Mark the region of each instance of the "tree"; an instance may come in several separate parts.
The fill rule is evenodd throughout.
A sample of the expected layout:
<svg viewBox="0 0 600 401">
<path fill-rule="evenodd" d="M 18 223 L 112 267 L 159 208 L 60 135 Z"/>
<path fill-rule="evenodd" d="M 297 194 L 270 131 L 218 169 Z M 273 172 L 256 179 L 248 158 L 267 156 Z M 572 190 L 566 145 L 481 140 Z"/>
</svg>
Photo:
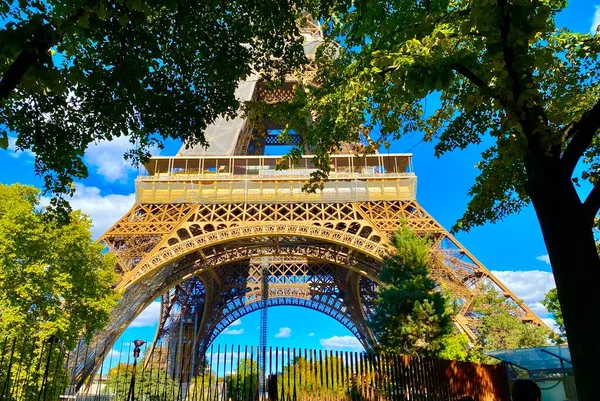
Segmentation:
<svg viewBox="0 0 600 401">
<path fill-rule="evenodd" d="M 165 369 L 144 369 L 143 357 L 135 369 L 135 384 L 133 400 L 162 401 L 173 401 L 181 399 L 184 391 L 176 380 L 173 379 Z M 129 390 L 134 369 L 132 364 L 120 362 L 118 365 L 109 370 L 105 390 L 113 399 L 120 401 L 128 401 Z"/>
<path fill-rule="evenodd" d="M 473 299 L 473 311 L 478 317 L 475 324 L 475 330 L 477 337 L 474 350 L 472 350 L 469 359 L 474 360 L 487 361 L 482 352 L 487 351 L 537 347 L 547 345 L 550 333 L 547 328 L 527 323 L 523 323 L 518 313 L 518 306 L 509 299 L 503 297 L 493 288 L 483 288 L 482 292 Z"/>
<path fill-rule="evenodd" d="M 231 374 L 226 378 L 228 399 L 247 399 L 251 400 L 258 397 L 259 385 L 259 380 L 262 373 L 258 365 L 258 362 L 251 359 L 245 358 L 239 361 L 235 374 Z"/>
<path fill-rule="evenodd" d="M 2 353 L 12 364 L 4 366 L 5 370 L 0 378 L 0 387 L 16 400 L 24 399 L 44 388 L 45 397 L 51 399 L 60 395 L 59 391 L 66 376 L 63 365 L 65 353 L 72 349 L 81 338 L 88 338 L 105 325 L 111 309 L 116 305 L 117 295 L 111 288 L 115 280 L 113 256 L 103 254 L 103 247 L 92 242 L 90 233 L 91 221 L 79 212 L 73 212 L 68 224 L 61 225 L 45 210 L 40 209 L 39 191 L 35 188 L 16 184 L 9 186 L 0 184 L 0 331 L 3 337 Z"/>
<path fill-rule="evenodd" d="M 393 241 L 398 253 L 384 260 L 381 271 L 381 279 L 384 284 L 379 290 L 374 313 L 369 323 L 377 342 L 377 347 L 384 351 L 423 356 L 434 356 L 441 350 L 441 338 L 451 330 L 451 318 L 447 308 L 445 299 L 437 289 L 435 283 L 429 276 L 430 271 L 427 265 L 429 250 L 427 240 L 416 236 L 414 232 L 404 226 L 394 234 Z"/>
<path fill-rule="evenodd" d="M 91 221 L 80 212 L 73 212 L 69 223 L 61 226 L 45 211 L 39 208 L 39 189 L 16 184 L 8 186 L 0 184 L 0 332 L 9 337 L 28 338 L 34 341 L 43 341 L 52 337 L 71 350 L 81 338 L 88 338 L 105 325 L 111 310 L 117 301 L 117 295 L 111 287 L 116 279 L 114 272 L 114 257 L 104 253 L 101 245 L 92 242 L 90 231 Z"/>
<path fill-rule="evenodd" d="M 443 337 L 442 340 L 442 346 L 440 351 L 436 356 L 442 359 L 451 360 L 465 361 L 469 360 L 469 348 L 470 342 L 468 337 L 464 334 L 456 331 Z"/>
<path fill-rule="evenodd" d="M 549 291 L 545 296 L 541 303 L 550 313 L 552 317 L 555 321 L 558 329 L 558 333 L 553 333 L 552 339 L 558 344 L 563 344 L 566 340 L 565 328 L 557 292 L 556 288 Z"/>
<path fill-rule="evenodd" d="M 134 148 L 127 156 L 135 160 L 147 157 L 149 147 L 165 138 L 180 139 L 190 144 L 205 144 L 203 131 L 217 116 L 231 114 L 238 106 L 234 93 L 238 81 L 248 76 L 252 68 L 270 78 L 282 76 L 305 62 L 301 36 L 296 23 L 303 9 L 319 16 L 319 1 L 309 0 L 225 1 L 191 1 L 89 0 L 75 1 L 49 1 L 0 2 L 0 75 L 0 146 L 7 149 L 9 131 L 17 134 L 16 147 L 35 152 L 35 171 L 43 176 L 46 189 L 59 194 L 73 192 L 72 180 L 86 177 L 88 173 L 82 159 L 86 147 L 93 142 L 127 136 Z"/>
<path fill-rule="evenodd" d="M 331 352 L 328 356 L 326 351 L 323 359 L 317 360 L 316 354 L 308 359 L 304 357 L 296 357 L 291 364 L 284 367 L 282 372 L 277 378 L 278 396 L 282 399 L 296 399 L 302 396 L 317 399 L 343 399 L 344 395 L 348 392 L 350 385 L 350 377 L 346 377 L 343 381 L 340 374 L 348 367 L 344 364 L 343 358 L 335 356 Z"/>
<path fill-rule="evenodd" d="M 302 136 L 304 143 L 292 152 L 292 157 L 301 154 L 306 144 L 315 154 L 315 163 L 326 173 L 329 168 L 329 152 L 341 142 L 359 140 L 361 134 L 372 134 L 374 142 L 364 150 L 374 150 L 405 134 L 422 133 L 424 141 L 435 141 L 436 155 L 482 143 L 489 144 L 478 166 L 480 173 L 470 191 L 471 199 L 463 216 L 454 228 L 466 230 L 486 222 L 496 222 L 532 203 L 536 212 L 553 269 L 574 367 L 579 397 L 584 401 L 600 399 L 600 394 L 594 374 L 600 355 L 595 334 L 586 323 L 600 308 L 598 297 L 579 303 L 581 294 L 593 294 L 600 279 L 600 264 L 591 227 L 600 205 L 599 165 L 600 88 L 598 84 L 600 35 L 580 34 L 555 26 L 554 16 L 568 4 L 562 0 L 536 0 L 457 1 L 439 0 L 409 1 L 342 0 L 337 3 L 336 16 L 323 25 L 329 38 L 343 38 L 341 47 L 323 45 L 319 59 L 319 87 L 298 87 L 294 101 L 276 107 L 272 114 L 276 122 L 289 121 L 288 128 Z M 575 189 L 585 181 L 593 189 L 581 200 Z M 578 164 L 582 174 L 574 176 Z"/>
<path fill-rule="evenodd" d="M 436 356 L 444 359 L 479 362 L 496 363 L 497 360 L 484 356 L 483 352 L 504 349 L 513 349 L 543 346 L 547 345 L 552 333 L 544 327 L 522 322 L 521 316 L 521 310 L 515 302 L 500 295 L 494 286 L 483 285 L 472 300 L 473 324 L 473 330 L 476 337 L 471 342 L 468 337 L 456 328 L 450 333 L 441 338 L 441 349 Z M 447 307 L 452 315 L 457 314 L 460 308 L 460 303 L 453 298 L 452 294 L 442 289 L 447 302 Z"/>
</svg>

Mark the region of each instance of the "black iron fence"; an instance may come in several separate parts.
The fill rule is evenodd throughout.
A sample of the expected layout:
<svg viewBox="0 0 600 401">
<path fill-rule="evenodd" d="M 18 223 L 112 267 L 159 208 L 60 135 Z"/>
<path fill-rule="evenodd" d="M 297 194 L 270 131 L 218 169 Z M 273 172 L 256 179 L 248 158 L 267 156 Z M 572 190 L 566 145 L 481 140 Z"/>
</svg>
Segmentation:
<svg viewBox="0 0 600 401">
<path fill-rule="evenodd" d="M 4 339 L 0 344 L 0 400 L 21 401 L 56 401 L 60 400 L 113 401 L 309 401 L 325 400 L 372 401 L 418 400 L 453 401 L 467 394 L 480 401 L 508 401 L 508 381 L 505 368 L 500 365 L 484 365 L 462 362 L 384 354 L 271 347 L 265 350 L 249 346 L 213 346 L 202 357 L 193 357 L 186 344 L 160 345 L 150 352 L 148 348 L 142 348 L 138 358 L 134 357 L 135 344 L 123 343 L 104 355 L 96 371 L 80 387 L 78 373 L 87 355 L 98 355 L 89 347 L 83 346 L 70 353 L 56 341 L 29 344 L 27 339 Z M 263 351 L 266 358 L 265 366 L 259 366 Z"/>
</svg>

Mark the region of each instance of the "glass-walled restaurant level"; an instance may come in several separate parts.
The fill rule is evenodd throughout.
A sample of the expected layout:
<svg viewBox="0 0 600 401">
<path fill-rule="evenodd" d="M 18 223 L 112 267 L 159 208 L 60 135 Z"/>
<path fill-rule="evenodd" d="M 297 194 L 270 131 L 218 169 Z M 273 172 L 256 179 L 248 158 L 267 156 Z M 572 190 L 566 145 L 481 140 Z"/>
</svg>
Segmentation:
<svg viewBox="0 0 600 401">
<path fill-rule="evenodd" d="M 138 203 L 173 203 L 180 202 L 203 203 L 272 202 L 334 202 L 384 200 L 407 200 L 414 199 L 416 195 L 416 175 L 412 172 L 411 155 L 397 154 L 364 156 L 336 155 L 331 157 L 331 171 L 321 190 L 314 192 L 307 192 L 303 189 L 309 181 L 311 173 L 317 171 L 310 156 L 303 158 L 296 163 L 289 163 L 285 169 L 276 168 L 283 158 L 270 156 L 196 157 L 155 157 L 145 164 L 146 172 L 136 180 L 136 199 Z"/>
<path fill-rule="evenodd" d="M 305 156 L 296 163 L 289 161 L 282 163 L 282 157 L 270 156 L 242 156 L 220 157 L 153 157 L 145 166 L 145 170 L 140 178 L 149 177 L 149 179 L 163 178 L 179 179 L 209 177 L 213 179 L 227 179 L 233 176 L 242 176 L 287 177 L 304 177 L 317 170 L 313 163 L 312 156 Z M 412 173 L 411 154 L 393 154 L 387 155 L 377 154 L 367 156 L 335 155 L 331 156 L 331 175 L 348 175 L 361 176 L 398 174 L 403 175 Z"/>
</svg>

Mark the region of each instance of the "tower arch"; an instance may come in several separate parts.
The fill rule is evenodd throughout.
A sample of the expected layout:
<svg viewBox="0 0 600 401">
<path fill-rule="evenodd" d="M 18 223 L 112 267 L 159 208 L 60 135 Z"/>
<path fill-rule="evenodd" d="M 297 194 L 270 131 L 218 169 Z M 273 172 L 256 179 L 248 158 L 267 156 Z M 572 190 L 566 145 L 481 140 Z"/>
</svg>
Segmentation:
<svg viewBox="0 0 600 401">
<path fill-rule="evenodd" d="M 95 337 L 90 347 L 94 352 L 85 352 L 86 360 L 79 361 L 78 381 L 81 383 L 98 368 L 103 358 L 130 323 L 151 303 L 160 297 L 162 304 L 156 340 L 163 338 L 171 332 L 178 332 L 181 322 L 190 309 L 169 322 L 167 318 L 173 305 L 179 301 L 180 306 L 188 307 L 202 303 L 201 319 L 198 323 L 196 344 L 198 353 L 202 353 L 233 318 L 260 309 L 261 284 L 257 266 L 260 259 L 269 257 L 272 269 L 268 306 L 294 305 L 319 311 L 335 319 L 351 331 L 365 347 L 372 346 L 373 340 L 362 314 L 363 308 L 358 289 L 361 277 L 370 277 L 378 281 L 378 258 L 371 254 L 357 252 L 354 248 L 340 242 L 315 241 L 312 237 L 308 243 L 305 237 L 268 235 L 221 242 L 180 255 L 174 255 L 170 261 L 144 275 L 124 288 L 124 295 L 113 312 L 106 328 Z M 177 296 L 177 290 L 194 280 L 200 281 L 204 290 L 199 299 L 192 301 Z"/>
<path fill-rule="evenodd" d="M 389 241 L 383 240 L 378 236 L 371 238 L 339 230 L 305 222 L 283 221 L 266 221 L 255 225 L 238 225 L 192 236 L 188 230 L 182 227 L 177 228 L 174 235 L 167 236 L 164 241 L 158 244 L 155 251 L 145 257 L 131 270 L 124 274 L 117 287 L 119 289 L 125 290 L 141 278 L 186 255 L 201 251 L 206 248 L 233 241 L 243 241 L 248 239 L 265 238 L 279 238 L 291 240 L 311 240 L 333 245 L 340 245 L 354 251 L 365 255 L 379 261 L 393 252 Z M 365 225 L 369 234 L 374 228 Z M 197 225 L 186 221 L 185 226 Z M 185 233 L 182 239 L 181 233 Z"/>
<path fill-rule="evenodd" d="M 348 327 L 366 347 L 372 345 L 374 340 L 368 330 L 367 320 L 373 308 L 382 260 L 394 252 L 390 237 L 403 223 L 420 235 L 427 235 L 431 240 L 431 276 L 445 286 L 465 305 L 455 319 L 456 326 L 471 338 L 470 301 L 477 293 L 478 283 L 493 283 L 504 295 L 518 303 L 523 321 L 543 325 L 542 321 L 420 206 L 416 200 L 416 176 L 412 170 L 412 154 L 375 154 L 358 156 L 353 146 L 344 144 L 339 151 L 330 155 L 331 171 L 321 190 L 309 194 L 302 189 L 316 170 L 310 154 L 294 160 L 260 154 L 266 144 L 280 143 L 280 138 L 259 131 L 241 114 L 232 119 L 220 118 L 203 131 L 209 147 L 183 145 L 177 155 L 152 157 L 145 165 L 145 172 L 136 179 L 136 201 L 134 206 L 99 239 L 117 259 L 118 288 L 124 295 L 111 314 L 108 326 L 93 339 L 90 347 L 97 351 L 76 353 L 82 356 L 74 361 L 79 385 L 98 367 L 103 357 L 130 322 L 155 299 L 162 299 L 161 315 L 157 338 L 167 337 L 178 320 L 169 318 L 173 305 L 180 305 L 183 313 L 202 313 L 195 335 L 200 350 L 206 347 L 228 323 L 259 306 L 261 285 L 256 283 L 256 263 L 263 258 L 269 259 L 269 280 L 284 280 L 269 287 L 269 302 L 288 304 L 325 310 Z M 297 77 L 288 77 L 283 87 L 271 89 L 254 74 L 237 86 L 236 95 L 240 101 L 255 100 L 274 102 L 291 99 Z M 306 30 L 307 58 L 314 61 L 314 50 L 322 41 L 317 27 Z M 309 63 L 299 79 L 311 81 L 315 66 Z M 298 135 L 291 133 L 286 136 L 291 145 L 301 142 Z M 184 287 L 194 288 L 193 297 L 187 296 Z M 329 282 L 316 283 L 324 277 L 332 278 Z M 264 119 L 266 128 L 274 123 Z"/>
</svg>

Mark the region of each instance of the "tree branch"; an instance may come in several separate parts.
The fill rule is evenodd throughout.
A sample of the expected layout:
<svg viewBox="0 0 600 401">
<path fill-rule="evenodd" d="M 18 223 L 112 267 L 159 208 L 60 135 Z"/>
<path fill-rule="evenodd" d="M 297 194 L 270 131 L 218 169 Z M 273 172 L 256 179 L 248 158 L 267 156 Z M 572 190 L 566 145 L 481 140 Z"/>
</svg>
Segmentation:
<svg viewBox="0 0 600 401">
<path fill-rule="evenodd" d="M 469 15 L 471 11 L 471 7 L 439 15 L 433 14 L 437 16 L 433 18 L 432 14 L 427 13 L 422 21 L 417 23 L 408 25 L 404 25 L 395 29 L 386 36 L 394 37 L 398 34 L 405 31 L 414 29 L 419 28 L 424 24 L 429 24 L 436 25 L 444 22 L 448 22 L 455 17 L 464 17 Z M 381 50 L 377 47 L 373 48 L 373 51 Z"/>
<path fill-rule="evenodd" d="M 465 66 L 459 63 L 451 64 L 451 68 L 464 76 L 477 86 L 483 89 L 489 89 L 489 87 L 485 81 Z"/>
<path fill-rule="evenodd" d="M 589 219 L 592 223 L 600 208 L 600 183 L 596 183 L 587 197 L 583 205 L 584 213 L 588 219 Z"/>
<path fill-rule="evenodd" d="M 510 15 L 508 10 L 506 10 L 507 0 L 498 0 L 497 3 L 501 11 L 500 33 L 505 64 L 508 74 L 513 82 L 513 95 L 515 102 L 522 93 L 519 75 L 515 69 L 513 64 L 515 59 L 514 49 L 509 44 Z"/>
<path fill-rule="evenodd" d="M 570 125 L 565 129 L 570 131 L 569 135 L 572 137 L 568 144 L 566 149 L 563 154 L 562 159 L 562 163 L 568 174 L 572 174 L 579 160 L 592 141 L 597 132 L 600 128 L 600 98 L 592 107 L 583 114 L 579 120 L 572 125 Z"/>
<path fill-rule="evenodd" d="M 555 146 L 551 158 L 547 158 L 540 134 L 548 131 L 548 118 L 545 110 L 541 105 L 541 96 L 538 89 L 531 97 L 533 104 L 528 104 L 520 99 L 529 85 L 535 87 L 532 70 L 526 67 L 518 70 L 514 64 L 518 56 L 527 55 L 529 43 L 516 40 L 511 42 L 511 11 L 509 2 L 505 0 L 497 0 L 497 4 L 500 10 L 500 20 L 499 27 L 503 57 L 507 73 L 512 83 L 512 98 L 511 107 L 514 114 L 523 128 L 525 137 L 527 138 L 529 150 L 540 167 L 551 160 L 558 162 L 559 154 Z"/>
<path fill-rule="evenodd" d="M 24 76 L 31 67 L 43 57 L 48 55 L 50 48 L 59 40 L 62 35 L 54 26 L 49 24 L 39 26 L 30 40 L 23 45 L 23 49 L 4 73 L 0 81 L 0 101 L 9 97 L 19 84 Z M 81 8 L 72 14 L 68 21 L 75 22 L 85 13 L 85 9 Z"/>
<path fill-rule="evenodd" d="M 26 43 L 25 47 L 4 73 L 0 82 L 0 101 L 6 99 L 15 89 L 20 82 L 27 71 L 45 54 L 49 51 L 54 42 L 54 37 L 51 26 L 40 26 L 32 39 Z"/>
<path fill-rule="evenodd" d="M 493 94 L 491 89 L 487 83 L 481 78 L 471 70 L 462 64 L 458 63 L 454 63 L 449 66 L 455 71 L 458 72 L 478 87 L 484 90 L 486 94 L 495 99 L 500 99 L 497 95 Z"/>
</svg>

